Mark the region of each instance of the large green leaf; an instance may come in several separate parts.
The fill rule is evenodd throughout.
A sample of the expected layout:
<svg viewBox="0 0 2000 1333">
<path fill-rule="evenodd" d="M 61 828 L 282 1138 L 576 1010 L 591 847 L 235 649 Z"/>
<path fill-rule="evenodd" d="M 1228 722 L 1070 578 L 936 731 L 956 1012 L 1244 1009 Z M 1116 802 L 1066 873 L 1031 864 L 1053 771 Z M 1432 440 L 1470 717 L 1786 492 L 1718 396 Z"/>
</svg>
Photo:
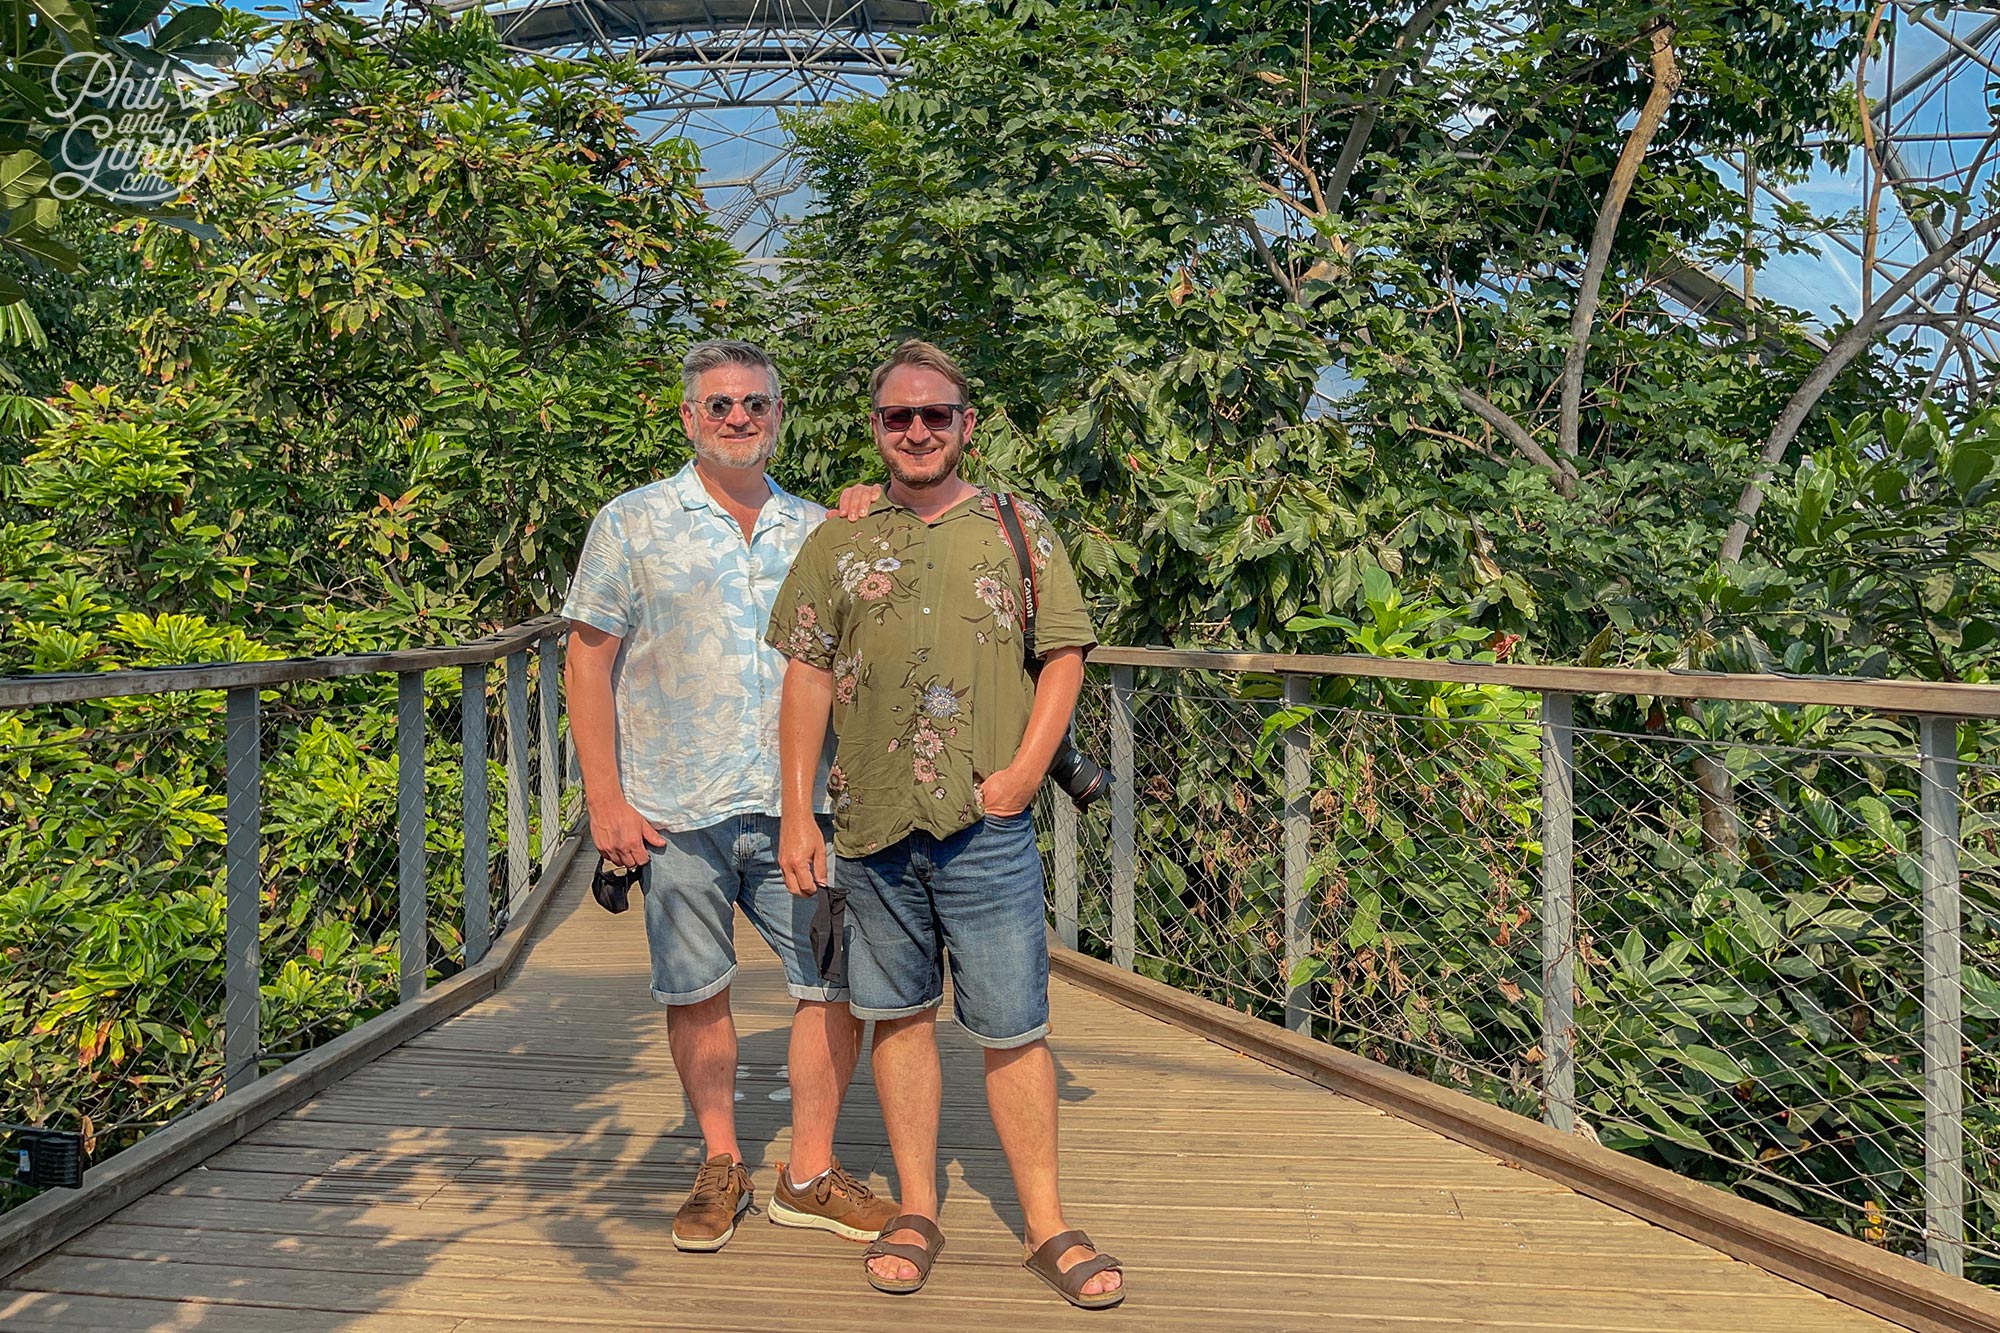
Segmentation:
<svg viewBox="0 0 2000 1333">
<path fill-rule="evenodd" d="M 98 43 L 94 10 L 87 0 L 27 0 L 34 10 L 46 21 L 62 33 L 71 47 L 77 49 L 94 49 Z"/>
<path fill-rule="evenodd" d="M 97 7 L 98 29 L 104 36 L 122 36 L 136 32 L 151 23 L 167 10 L 173 0 L 107 0 Z"/>
<path fill-rule="evenodd" d="M 211 6 L 201 5 L 184 9 L 177 13 L 153 39 L 152 47 L 159 51 L 178 52 L 198 44 L 205 43 L 221 29 L 226 17 L 223 11 Z"/>
<path fill-rule="evenodd" d="M 21 150 L 0 156 L 0 198 L 10 210 L 18 208 L 45 190 L 53 177 L 47 160 L 39 153 L 32 150 Z"/>
</svg>

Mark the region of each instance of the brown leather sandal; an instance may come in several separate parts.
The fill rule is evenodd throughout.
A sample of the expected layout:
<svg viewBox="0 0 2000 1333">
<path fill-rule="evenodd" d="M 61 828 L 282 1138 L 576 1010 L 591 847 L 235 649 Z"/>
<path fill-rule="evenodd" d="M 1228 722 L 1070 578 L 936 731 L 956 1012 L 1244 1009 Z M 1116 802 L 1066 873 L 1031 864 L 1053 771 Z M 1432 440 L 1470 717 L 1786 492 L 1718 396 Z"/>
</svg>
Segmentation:
<svg viewBox="0 0 2000 1333">
<path fill-rule="evenodd" d="M 924 1246 L 888 1242 L 879 1238 L 868 1245 L 863 1254 L 864 1274 L 871 1285 L 880 1291 L 891 1294 L 911 1294 L 922 1288 L 938 1255 L 945 1246 L 945 1236 L 930 1219 L 917 1215 L 904 1214 L 893 1218 L 883 1225 L 880 1235 L 885 1237 L 901 1230 L 914 1230 L 924 1238 Z M 880 1277 L 870 1265 L 870 1261 L 879 1257 L 896 1257 L 909 1263 L 917 1269 L 918 1277 L 908 1280 L 897 1280 Z"/>
<path fill-rule="evenodd" d="M 1093 1295 L 1085 1295 L 1082 1289 L 1091 1278 L 1107 1271 L 1122 1273 L 1122 1264 L 1112 1256 L 1099 1252 L 1066 1270 L 1059 1268 L 1059 1259 L 1068 1249 L 1080 1245 L 1093 1250 L 1097 1248 L 1086 1233 L 1080 1230 L 1069 1230 L 1050 1238 L 1025 1260 L 1023 1266 L 1040 1278 L 1073 1305 L 1083 1309 L 1107 1309 L 1119 1304 L 1125 1297 L 1124 1284 L 1110 1292 Z"/>
</svg>

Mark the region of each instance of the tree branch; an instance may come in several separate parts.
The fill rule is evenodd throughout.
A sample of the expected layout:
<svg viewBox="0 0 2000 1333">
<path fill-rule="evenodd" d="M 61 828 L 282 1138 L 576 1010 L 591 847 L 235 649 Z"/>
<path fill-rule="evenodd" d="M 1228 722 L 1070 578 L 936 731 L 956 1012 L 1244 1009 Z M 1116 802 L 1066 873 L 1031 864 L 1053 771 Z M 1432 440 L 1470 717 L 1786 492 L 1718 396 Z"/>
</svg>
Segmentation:
<svg viewBox="0 0 2000 1333">
<path fill-rule="evenodd" d="M 1398 35 L 1389 58 L 1372 83 L 1367 96 L 1348 132 L 1325 188 L 1328 209 L 1337 211 L 1342 205 L 1348 184 L 1379 119 L 1382 107 L 1400 72 L 1400 58 L 1452 4 L 1454 0 L 1430 0 L 1410 17 Z"/>
<path fill-rule="evenodd" d="M 1519 453 L 1550 474 L 1558 491 L 1566 497 L 1574 497 L 1579 478 L 1574 466 L 1566 459 L 1557 459 L 1544 450 L 1515 418 L 1475 391 L 1459 385 L 1454 391 L 1461 404 L 1474 415 L 1491 426 L 1512 444 Z"/>
<path fill-rule="evenodd" d="M 1259 258 L 1289 301 L 1296 303 L 1299 298 L 1298 286 L 1280 264 L 1263 236 L 1261 228 L 1253 218 L 1239 220 L 1239 225 L 1250 240 Z"/>
<path fill-rule="evenodd" d="M 1914 265 L 1876 301 L 1867 307 L 1850 327 L 1831 346 L 1782 411 L 1760 451 L 1758 467 L 1739 495 L 1717 561 L 1726 568 L 1739 562 L 1763 498 L 1763 491 L 1809 414 L 1831 383 L 1867 346 L 1884 327 L 1909 320 L 1891 318 L 1891 308 L 1942 267 L 1952 262 L 1965 248 L 2000 229 L 2000 214 L 1992 214 L 1952 236 Z"/>
<path fill-rule="evenodd" d="M 1673 46 L 1675 30 L 1670 22 L 1652 29 L 1652 87 L 1613 172 L 1597 218 L 1573 314 L 1562 379 L 1558 447 L 1567 458 L 1577 457 L 1583 373 L 1603 280 L 1622 213 L 1641 164 L 1682 81 Z"/>
</svg>

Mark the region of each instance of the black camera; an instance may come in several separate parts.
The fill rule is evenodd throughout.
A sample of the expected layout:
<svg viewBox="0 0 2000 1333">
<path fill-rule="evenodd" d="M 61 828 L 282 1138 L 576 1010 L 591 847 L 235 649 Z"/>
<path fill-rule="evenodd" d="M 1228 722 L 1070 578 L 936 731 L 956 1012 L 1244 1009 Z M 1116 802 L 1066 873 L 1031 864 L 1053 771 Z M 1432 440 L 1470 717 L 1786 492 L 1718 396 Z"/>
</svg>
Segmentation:
<svg viewBox="0 0 2000 1333">
<path fill-rule="evenodd" d="M 1074 746 L 1070 733 L 1066 729 L 1048 769 L 1048 776 L 1067 793 L 1076 807 L 1081 810 L 1108 794 L 1112 785 L 1111 775 L 1097 762 L 1085 755 Z"/>
</svg>

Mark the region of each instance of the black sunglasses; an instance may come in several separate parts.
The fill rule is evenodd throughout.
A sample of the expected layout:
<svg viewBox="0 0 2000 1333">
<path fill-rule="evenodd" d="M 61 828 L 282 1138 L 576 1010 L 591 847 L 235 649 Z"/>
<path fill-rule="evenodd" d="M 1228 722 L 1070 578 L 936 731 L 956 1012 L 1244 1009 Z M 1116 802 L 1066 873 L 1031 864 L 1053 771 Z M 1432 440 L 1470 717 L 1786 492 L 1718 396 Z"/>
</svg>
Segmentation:
<svg viewBox="0 0 2000 1333">
<path fill-rule="evenodd" d="M 903 432 L 910 429 L 914 421 L 920 417 L 928 431 L 939 432 L 949 429 L 959 414 L 966 410 L 966 404 L 934 404 L 919 406 L 894 406 L 873 408 L 873 414 L 889 432 Z"/>
<path fill-rule="evenodd" d="M 739 401 L 751 418 L 764 418 L 780 400 L 776 396 L 753 393 L 739 399 L 725 394 L 713 394 L 699 401 L 708 419 L 719 422 L 727 419 Z"/>
</svg>

